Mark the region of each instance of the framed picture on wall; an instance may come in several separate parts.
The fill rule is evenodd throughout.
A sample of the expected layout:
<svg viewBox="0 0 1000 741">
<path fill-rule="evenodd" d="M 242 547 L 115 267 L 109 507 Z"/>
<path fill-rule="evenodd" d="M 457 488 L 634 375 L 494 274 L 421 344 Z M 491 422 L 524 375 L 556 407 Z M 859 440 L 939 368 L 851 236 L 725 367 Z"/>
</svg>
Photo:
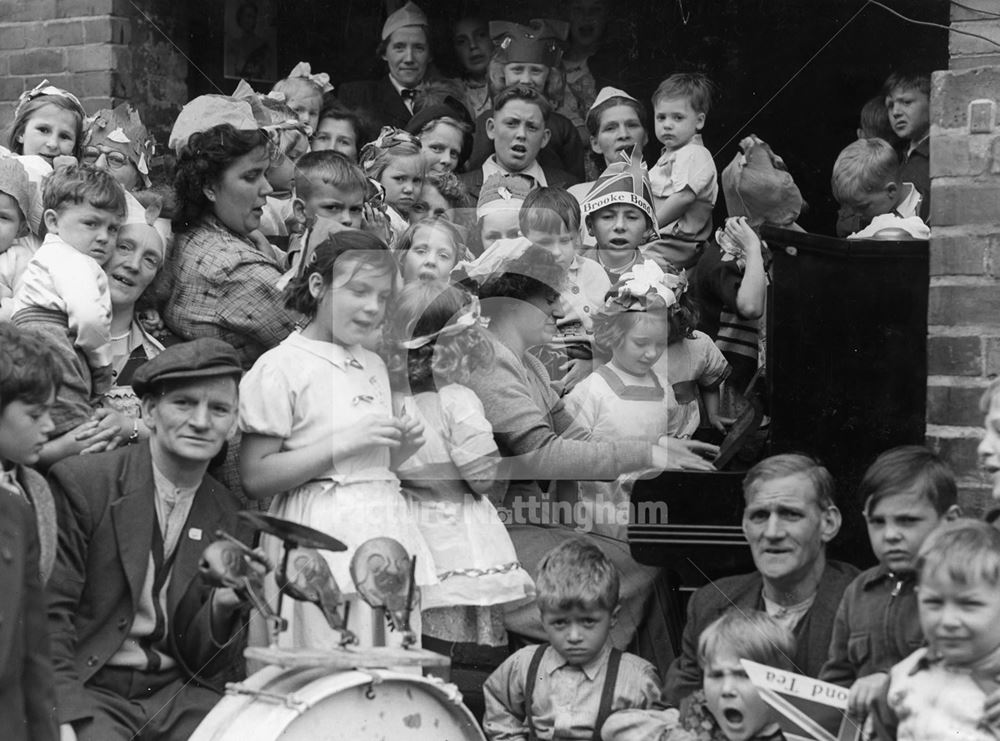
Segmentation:
<svg viewBox="0 0 1000 741">
<path fill-rule="evenodd" d="M 277 68 L 276 31 L 273 0 L 225 0 L 224 49 L 224 74 L 226 78 L 273 82 L 277 80 Z"/>
</svg>

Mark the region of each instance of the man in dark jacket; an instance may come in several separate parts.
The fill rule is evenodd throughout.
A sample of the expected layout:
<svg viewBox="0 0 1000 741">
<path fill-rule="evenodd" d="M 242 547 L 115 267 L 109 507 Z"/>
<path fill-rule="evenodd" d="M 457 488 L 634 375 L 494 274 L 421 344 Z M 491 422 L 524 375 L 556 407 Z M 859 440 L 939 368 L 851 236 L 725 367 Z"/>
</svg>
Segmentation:
<svg viewBox="0 0 1000 741">
<path fill-rule="evenodd" d="M 826 659 L 835 616 L 843 592 L 859 571 L 851 565 L 826 559 L 825 546 L 838 534 L 842 517 L 833 500 L 834 482 L 828 471 L 810 458 L 793 453 L 766 458 L 749 471 L 743 483 L 745 502 L 743 527 L 757 570 L 750 574 L 724 578 L 706 585 L 692 595 L 682 642 L 682 652 L 669 668 L 664 691 L 665 700 L 675 705 L 702 685 L 702 669 L 697 662 L 697 643 L 702 630 L 729 608 L 763 610 L 795 633 L 798 648 L 793 660 L 797 672 L 816 677 Z"/>
<path fill-rule="evenodd" d="M 145 738 L 178 741 L 188 738 L 221 696 L 206 680 L 240 665 L 239 642 L 231 639 L 242 628 L 241 599 L 230 589 L 212 589 L 200 579 L 197 563 L 218 528 L 235 533 L 238 500 L 205 472 L 237 423 L 240 363 L 234 348 L 218 339 L 204 338 L 170 347 L 135 371 L 132 386 L 141 400 L 150 439 L 106 453 L 68 458 L 52 467 L 49 479 L 57 505 L 59 530 L 56 564 L 49 582 L 48 620 L 56 678 L 56 694 L 63 741 Z"/>
</svg>

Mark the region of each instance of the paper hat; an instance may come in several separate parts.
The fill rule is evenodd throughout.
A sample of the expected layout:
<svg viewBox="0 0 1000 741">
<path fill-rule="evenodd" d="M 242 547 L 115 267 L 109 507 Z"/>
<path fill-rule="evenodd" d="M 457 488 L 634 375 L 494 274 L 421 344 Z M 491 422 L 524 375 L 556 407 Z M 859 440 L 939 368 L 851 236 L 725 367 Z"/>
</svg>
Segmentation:
<svg viewBox="0 0 1000 741">
<path fill-rule="evenodd" d="M 614 87 L 607 86 L 602 88 L 598 93 L 593 103 L 588 110 L 588 113 L 609 100 L 615 98 L 622 98 L 639 103 L 634 97 L 622 90 Z"/>
<path fill-rule="evenodd" d="M 245 81 L 241 80 L 233 96 L 210 94 L 199 96 L 186 104 L 176 119 L 168 141 L 168 147 L 178 154 L 195 133 L 207 131 L 219 125 L 228 124 L 241 131 L 265 130 L 270 131 L 285 128 L 302 128 L 296 116 L 293 120 L 286 114 L 273 112 L 262 103 L 259 96 Z"/>
<path fill-rule="evenodd" d="M 518 62 L 539 64 L 554 67 L 560 64 L 570 25 L 563 21 L 547 19 L 533 19 L 526 25 L 504 21 L 490 21 L 489 32 L 494 44 L 496 59 L 503 64 Z"/>
<path fill-rule="evenodd" d="M 610 164 L 593 185 L 581 205 L 582 214 L 586 216 L 610 205 L 622 203 L 634 206 L 642 210 L 649 220 L 651 225 L 656 226 L 656 219 L 648 174 L 642 162 L 640 146 L 634 145 L 631 157 L 621 152 L 622 161 Z"/>
<path fill-rule="evenodd" d="M 481 218 L 486 213 L 496 210 L 519 209 L 524 200 L 534 187 L 534 181 L 526 176 L 517 174 L 501 174 L 497 173 L 488 177 L 481 188 L 476 211 L 477 218 Z"/>
<path fill-rule="evenodd" d="M 245 100 L 236 100 L 229 96 L 213 94 L 198 96 L 186 104 L 182 109 L 175 122 L 168 139 L 168 147 L 178 155 L 194 133 L 203 132 L 223 124 L 231 124 L 236 130 L 245 131 L 256 130 L 260 128 L 255 118 L 249 102 Z"/>
<path fill-rule="evenodd" d="M 383 41 L 388 39 L 393 33 L 401 28 L 408 26 L 428 26 L 428 21 L 427 17 L 420 7 L 411 1 L 388 16 L 383 26 L 381 37 Z"/>
<path fill-rule="evenodd" d="M 720 180 L 729 216 L 746 216 L 752 226 L 768 223 L 780 226 L 789 226 L 797 220 L 803 207 L 803 200 L 799 190 L 781 158 L 774 154 L 768 145 L 756 136 L 750 135 L 739 142 L 741 151 L 722 172 Z"/>
<path fill-rule="evenodd" d="M 8 195 L 14 199 L 21 212 L 25 230 L 30 228 L 32 232 L 37 232 L 38 224 L 31 225 L 32 207 L 32 189 L 36 190 L 29 180 L 28 174 L 20 162 L 12 157 L 1 157 L 0 162 L 0 192 Z"/>
<path fill-rule="evenodd" d="M 532 247 L 532 243 L 524 237 L 519 237 L 512 239 L 498 239 L 478 257 L 470 262 L 462 261 L 457 264 L 453 270 L 451 276 L 453 282 L 469 279 L 473 280 L 481 285 L 493 275 L 502 273 L 506 265 L 522 257 L 528 249 Z"/>
<path fill-rule="evenodd" d="M 126 217 L 123 223 L 123 227 L 128 226 L 141 225 L 154 229 L 160 238 L 166 250 L 171 241 L 173 235 L 170 219 L 160 218 L 161 206 L 159 202 L 154 202 L 149 207 L 144 206 L 130 193 L 126 191 Z"/>
<path fill-rule="evenodd" d="M 266 94 L 257 93 L 245 80 L 240 80 L 231 97 L 238 101 L 245 100 L 249 103 L 255 119 L 259 128 L 268 132 L 297 129 L 305 133 L 305 128 L 294 111 L 287 104 L 285 94 L 277 91 Z"/>
<path fill-rule="evenodd" d="M 642 312 L 660 309 L 669 309 L 677 304 L 689 285 L 684 273 L 664 272 L 654 260 L 646 260 L 623 275 L 606 298 L 602 313 L 609 315 L 626 312 Z"/>
<path fill-rule="evenodd" d="M 86 118 L 86 113 L 79 99 L 74 95 L 63 89 L 50 85 L 47 79 L 45 79 L 31 90 L 25 91 L 19 96 L 18 103 L 14 112 L 14 120 L 17 120 L 22 111 L 24 106 L 32 100 L 39 97 L 46 96 L 62 97 L 70 102 L 82 119 Z"/>
<path fill-rule="evenodd" d="M 145 184 L 149 187 L 149 163 L 154 153 L 154 142 L 141 120 L 137 111 L 128 103 L 124 103 L 113 109 L 102 109 L 91 119 L 84 139 L 84 146 L 97 146 L 107 141 L 125 145 L 129 153 L 129 158 L 143 177 Z"/>
</svg>

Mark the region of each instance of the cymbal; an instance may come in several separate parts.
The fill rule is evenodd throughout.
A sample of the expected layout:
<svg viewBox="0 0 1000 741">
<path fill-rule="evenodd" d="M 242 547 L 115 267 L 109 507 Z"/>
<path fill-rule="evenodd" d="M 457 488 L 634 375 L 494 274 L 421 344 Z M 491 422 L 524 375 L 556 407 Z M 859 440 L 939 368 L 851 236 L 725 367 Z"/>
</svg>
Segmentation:
<svg viewBox="0 0 1000 741">
<path fill-rule="evenodd" d="M 322 532 L 301 524 L 258 512 L 242 511 L 237 515 L 246 521 L 254 528 L 280 539 L 291 547 L 303 547 L 338 552 L 347 550 L 347 546 L 337 539 Z"/>
</svg>

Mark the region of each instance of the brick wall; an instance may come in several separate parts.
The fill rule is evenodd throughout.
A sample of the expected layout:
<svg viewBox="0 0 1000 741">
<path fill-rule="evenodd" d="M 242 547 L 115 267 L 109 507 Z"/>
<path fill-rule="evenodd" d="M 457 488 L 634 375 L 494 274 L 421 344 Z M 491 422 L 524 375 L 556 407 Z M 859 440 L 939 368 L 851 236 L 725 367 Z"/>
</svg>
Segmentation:
<svg viewBox="0 0 1000 741">
<path fill-rule="evenodd" d="M 89 114 L 129 99 L 137 108 L 158 141 L 165 141 L 171 122 L 187 98 L 187 63 L 184 57 L 186 12 L 177 3 L 161 0 L 19 0 L 0 0 L 0 128 L 6 133 L 19 94 L 45 79 L 78 95 Z"/>
<path fill-rule="evenodd" d="M 963 507 L 972 514 L 989 505 L 989 489 L 978 468 L 976 450 L 981 434 L 982 415 L 978 409 L 979 399 L 990 378 L 1000 373 L 1000 132 L 996 110 L 1000 100 L 1000 49 L 983 41 L 952 32 L 950 40 L 950 70 L 933 74 L 931 101 L 931 160 L 932 196 L 931 279 L 929 305 L 927 440 L 947 457 L 959 473 Z M 952 26 L 1000 41 L 1000 20 L 975 11 L 997 12 L 996 0 L 965 0 L 969 9 L 952 6 Z M 970 104 L 977 103 L 970 119 Z"/>
</svg>

